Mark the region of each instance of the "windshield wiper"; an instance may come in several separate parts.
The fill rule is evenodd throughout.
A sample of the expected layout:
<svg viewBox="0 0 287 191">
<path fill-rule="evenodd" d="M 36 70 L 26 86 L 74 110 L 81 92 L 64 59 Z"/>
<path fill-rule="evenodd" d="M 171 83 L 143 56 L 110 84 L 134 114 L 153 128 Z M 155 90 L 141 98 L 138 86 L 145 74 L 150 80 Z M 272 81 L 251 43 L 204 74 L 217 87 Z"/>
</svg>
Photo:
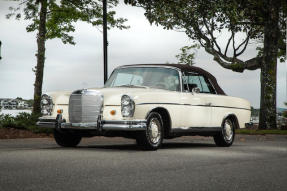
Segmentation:
<svg viewBox="0 0 287 191">
<path fill-rule="evenodd" d="M 136 88 L 150 88 L 147 86 L 133 85 L 125 84 L 127 85 L 114 86 L 117 87 L 123 87 Z"/>
</svg>

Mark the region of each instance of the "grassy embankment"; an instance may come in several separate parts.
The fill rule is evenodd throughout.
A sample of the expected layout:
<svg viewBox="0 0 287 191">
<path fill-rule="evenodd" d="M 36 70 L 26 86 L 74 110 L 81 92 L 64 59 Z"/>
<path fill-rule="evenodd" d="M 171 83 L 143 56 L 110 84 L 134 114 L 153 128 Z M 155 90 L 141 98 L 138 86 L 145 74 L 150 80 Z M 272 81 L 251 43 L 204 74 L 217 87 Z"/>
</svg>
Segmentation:
<svg viewBox="0 0 287 191">
<path fill-rule="evenodd" d="M 236 132 L 237 134 L 241 134 L 256 135 L 264 135 L 268 134 L 281 135 L 287 135 L 287 130 L 271 129 L 266 130 L 250 129 L 237 129 Z"/>
</svg>

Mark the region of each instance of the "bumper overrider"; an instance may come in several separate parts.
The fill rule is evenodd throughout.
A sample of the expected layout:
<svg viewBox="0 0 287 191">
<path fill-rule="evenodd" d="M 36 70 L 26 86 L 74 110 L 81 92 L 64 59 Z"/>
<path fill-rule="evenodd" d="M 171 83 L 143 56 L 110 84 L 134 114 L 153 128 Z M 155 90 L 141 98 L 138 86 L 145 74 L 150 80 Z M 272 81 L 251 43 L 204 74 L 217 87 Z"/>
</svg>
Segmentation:
<svg viewBox="0 0 287 191">
<path fill-rule="evenodd" d="M 98 122 L 80 123 L 67 123 L 62 117 L 60 113 L 55 120 L 55 118 L 40 117 L 38 123 L 37 121 L 37 126 L 47 128 L 69 129 L 93 130 L 97 130 L 118 131 L 138 131 L 145 130 L 147 125 L 147 121 L 145 120 L 102 120 L 100 116 L 97 121 Z"/>
</svg>

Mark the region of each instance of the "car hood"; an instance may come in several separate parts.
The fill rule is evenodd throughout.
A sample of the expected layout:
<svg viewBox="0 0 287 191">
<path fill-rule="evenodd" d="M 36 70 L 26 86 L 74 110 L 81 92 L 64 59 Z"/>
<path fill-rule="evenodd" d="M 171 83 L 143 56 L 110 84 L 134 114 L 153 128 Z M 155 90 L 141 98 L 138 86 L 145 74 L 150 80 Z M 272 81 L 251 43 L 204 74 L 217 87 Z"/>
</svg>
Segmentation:
<svg viewBox="0 0 287 191">
<path fill-rule="evenodd" d="M 126 88 L 118 87 L 114 87 L 112 88 L 99 88 L 101 89 L 96 88 L 92 88 L 89 90 L 96 90 L 100 92 L 104 97 L 104 105 L 112 105 L 116 106 L 117 105 L 121 105 L 121 99 L 122 95 L 127 95 L 131 97 L 134 101 L 137 104 L 145 101 L 146 100 L 152 100 L 157 102 L 162 99 L 162 95 L 168 97 L 172 91 L 160 89 L 148 88 L 137 88 L 131 87 L 133 88 L 125 87 Z M 160 98 L 159 96 L 159 92 L 161 96 Z"/>
</svg>

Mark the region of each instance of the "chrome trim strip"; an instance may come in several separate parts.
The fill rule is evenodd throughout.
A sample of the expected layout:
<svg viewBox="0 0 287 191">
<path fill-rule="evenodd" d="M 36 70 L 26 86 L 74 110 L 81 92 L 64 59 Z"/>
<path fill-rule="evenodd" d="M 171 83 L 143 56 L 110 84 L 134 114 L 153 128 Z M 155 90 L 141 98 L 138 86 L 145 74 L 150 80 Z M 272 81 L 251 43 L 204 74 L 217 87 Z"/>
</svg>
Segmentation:
<svg viewBox="0 0 287 191">
<path fill-rule="evenodd" d="M 134 131 L 145 130 L 147 126 L 147 121 L 145 120 L 132 120 L 124 121 L 126 120 L 118 121 L 110 120 L 108 121 L 103 121 L 102 129 L 105 130 L 111 130 L 118 131 L 122 130 L 127 131 Z"/>
<path fill-rule="evenodd" d="M 138 131 L 145 130 L 146 128 L 146 124 L 129 125 L 128 125 L 112 124 L 104 124 L 102 127 L 103 130 L 107 130 L 120 131 Z"/>
<path fill-rule="evenodd" d="M 220 132 L 222 129 L 222 127 L 178 127 L 180 128 L 175 128 L 171 129 L 171 132 L 196 132 L 194 133 L 201 132 Z"/>
<path fill-rule="evenodd" d="M 54 122 L 44 122 L 38 121 L 36 124 L 36 126 L 46 128 L 56 128 L 56 123 Z"/>
<path fill-rule="evenodd" d="M 42 116 L 44 117 L 40 117 L 37 119 L 41 121 L 42 120 L 55 120 L 56 118 L 57 117 L 46 116 Z"/>
<path fill-rule="evenodd" d="M 129 125 L 143 123 L 147 123 L 147 120 L 103 120 L 102 123 L 105 124 L 127 124 Z"/>
<path fill-rule="evenodd" d="M 195 106 L 210 107 L 216 107 L 227 108 L 238 109 L 249 110 L 249 111 L 252 109 L 243 108 L 235 107 L 223 106 L 207 105 L 198 105 L 188 104 L 172 103 L 139 103 L 135 105 L 149 105 L 153 104 L 166 105 L 176 105 L 191 106 Z"/>
<path fill-rule="evenodd" d="M 87 129 L 85 130 L 94 129 L 92 130 L 98 129 L 98 124 L 97 122 L 93 122 L 91 123 L 61 123 L 61 128 L 66 129 Z"/>
</svg>

